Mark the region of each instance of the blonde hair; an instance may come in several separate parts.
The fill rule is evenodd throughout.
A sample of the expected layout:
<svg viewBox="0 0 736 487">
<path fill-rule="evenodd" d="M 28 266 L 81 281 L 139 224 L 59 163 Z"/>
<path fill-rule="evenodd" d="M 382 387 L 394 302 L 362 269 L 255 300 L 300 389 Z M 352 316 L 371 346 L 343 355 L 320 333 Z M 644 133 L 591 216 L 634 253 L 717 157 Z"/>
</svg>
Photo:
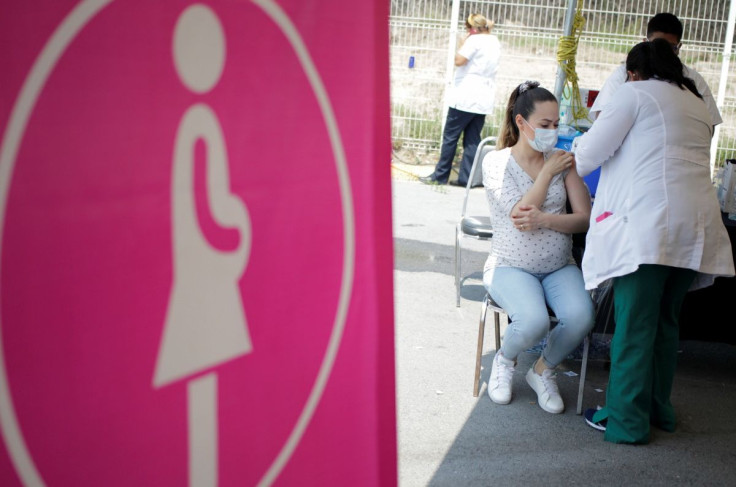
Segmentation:
<svg viewBox="0 0 736 487">
<path fill-rule="evenodd" d="M 485 18 L 482 14 L 474 13 L 469 15 L 466 21 L 466 27 L 474 28 L 480 31 L 489 31 L 494 27 L 494 22 Z"/>
</svg>

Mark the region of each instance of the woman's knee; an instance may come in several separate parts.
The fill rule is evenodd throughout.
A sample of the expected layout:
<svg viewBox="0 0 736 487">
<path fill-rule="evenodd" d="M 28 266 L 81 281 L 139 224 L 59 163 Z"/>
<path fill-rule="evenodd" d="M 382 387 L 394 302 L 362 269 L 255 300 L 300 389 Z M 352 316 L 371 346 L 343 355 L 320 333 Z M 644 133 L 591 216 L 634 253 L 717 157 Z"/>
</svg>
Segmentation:
<svg viewBox="0 0 736 487">
<path fill-rule="evenodd" d="M 524 342 L 533 342 L 539 340 L 549 331 L 550 323 L 549 314 L 545 311 L 543 312 L 531 310 L 523 310 L 510 316 L 515 329 L 514 331 L 524 338 Z"/>
<path fill-rule="evenodd" d="M 594 305 L 582 302 L 568 308 L 558 317 L 560 321 L 564 323 L 570 330 L 574 330 L 583 336 L 589 332 L 593 328 L 595 321 Z"/>
</svg>

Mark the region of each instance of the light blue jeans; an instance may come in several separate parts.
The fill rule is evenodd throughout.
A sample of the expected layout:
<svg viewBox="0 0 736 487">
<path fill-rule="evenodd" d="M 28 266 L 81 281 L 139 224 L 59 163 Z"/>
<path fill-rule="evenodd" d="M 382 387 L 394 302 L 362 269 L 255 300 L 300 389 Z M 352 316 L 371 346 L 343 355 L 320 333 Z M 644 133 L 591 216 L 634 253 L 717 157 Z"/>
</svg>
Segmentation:
<svg viewBox="0 0 736 487">
<path fill-rule="evenodd" d="M 582 272 L 577 266 L 570 264 L 550 273 L 544 274 L 533 274 L 514 267 L 498 267 L 484 273 L 484 285 L 491 296 L 508 314 L 510 323 L 502 342 L 501 351 L 505 358 L 515 360 L 518 354 L 537 344 L 549 331 L 550 323 L 547 305 L 552 309 L 559 322 L 550 333 L 545 347 L 542 353 L 542 358 L 547 367 L 555 367 L 567 357 L 581 342 L 594 325 L 595 314 L 592 300 L 589 292 L 585 290 Z"/>
</svg>

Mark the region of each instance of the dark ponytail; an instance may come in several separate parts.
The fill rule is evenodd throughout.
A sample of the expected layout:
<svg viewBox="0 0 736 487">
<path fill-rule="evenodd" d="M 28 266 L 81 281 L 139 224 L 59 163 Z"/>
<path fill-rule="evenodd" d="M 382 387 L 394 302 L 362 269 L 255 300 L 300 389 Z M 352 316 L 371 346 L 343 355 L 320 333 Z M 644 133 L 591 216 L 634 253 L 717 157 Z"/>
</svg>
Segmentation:
<svg viewBox="0 0 736 487">
<path fill-rule="evenodd" d="M 519 114 L 526 120 L 535 111 L 536 103 L 550 101 L 558 102 L 553 94 L 546 89 L 539 87 L 539 83 L 535 81 L 525 81 L 516 87 L 512 92 L 509 98 L 504 117 L 504 122 L 500 130 L 497 145 L 497 149 L 502 149 L 507 147 L 511 147 L 518 142 L 520 134 L 515 122 L 516 115 Z"/>
<path fill-rule="evenodd" d="M 627 57 L 626 66 L 627 71 L 636 72 L 644 80 L 655 78 L 675 84 L 681 89 L 687 89 L 697 96 L 702 99 L 702 95 L 698 91 L 692 79 L 684 76 L 683 71 L 683 65 L 674 51 L 671 44 L 663 39 L 659 38 L 651 41 L 643 41 L 632 48 Z"/>
</svg>

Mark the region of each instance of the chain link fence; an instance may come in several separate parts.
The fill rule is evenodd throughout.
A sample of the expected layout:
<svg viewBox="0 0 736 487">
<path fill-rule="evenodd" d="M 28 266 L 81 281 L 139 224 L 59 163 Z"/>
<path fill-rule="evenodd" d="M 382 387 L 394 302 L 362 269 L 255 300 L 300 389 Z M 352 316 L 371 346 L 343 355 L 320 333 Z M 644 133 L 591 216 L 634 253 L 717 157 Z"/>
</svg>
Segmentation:
<svg viewBox="0 0 736 487">
<path fill-rule="evenodd" d="M 451 36 L 464 34 L 463 21 L 470 13 L 479 12 L 495 22 L 494 32 L 503 46 L 502 58 L 498 73 L 494 113 L 488 115 L 482 136 L 497 135 L 508 95 L 515 86 L 527 79 L 534 79 L 553 92 L 557 70 L 557 43 L 562 33 L 568 1 L 563 0 L 459 1 L 459 14 L 453 19 L 451 0 L 440 1 L 392 0 L 390 20 L 392 135 L 394 150 L 419 162 L 423 153 L 429 160 L 439 148 L 445 108 L 444 97 L 452 75 L 452 65 L 448 61 L 454 54 Z M 582 15 L 586 20 L 577 50 L 576 65 L 580 88 L 598 90 L 617 65 L 624 61 L 629 49 L 646 37 L 646 22 L 657 12 L 672 12 L 683 22 L 684 30 L 680 59 L 701 74 L 716 98 L 720 87 L 730 2 L 722 0 L 583 0 Z M 719 128 L 716 164 L 736 157 L 736 69 L 736 55 L 731 54 L 731 67 L 724 81 L 725 95 L 719 106 L 724 121 Z"/>
</svg>

